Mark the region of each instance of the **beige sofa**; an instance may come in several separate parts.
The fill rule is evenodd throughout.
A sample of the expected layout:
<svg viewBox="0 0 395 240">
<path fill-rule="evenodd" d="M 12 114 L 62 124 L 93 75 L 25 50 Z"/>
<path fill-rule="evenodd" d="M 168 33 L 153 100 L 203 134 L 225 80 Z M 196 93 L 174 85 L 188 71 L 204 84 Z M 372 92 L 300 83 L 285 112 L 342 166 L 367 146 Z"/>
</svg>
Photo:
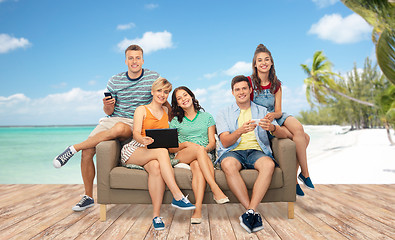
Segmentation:
<svg viewBox="0 0 395 240">
<path fill-rule="evenodd" d="M 96 157 L 97 161 L 97 201 L 100 205 L 100 217 L 101 221 L 106 221 L 106 204 L 125 204 L 152 203 L 148 191 L 148 175 L 146 171 L 142 170 L 130 169 L 120 166 L 120 144 L 118 140 L 112 140 L 100 143 L 96 148 L 97 153 Z M 279 166 L 275 169 L 270 186 L 262 202 L 288 202 L 288 218 L 293 218 L 294 214 L 294 203 L 296 200 L 296 161 L 295 144 L 289 139 L 280 139 L 274 138 L 272 142 L 272 148 L 275 158 L 279 161 Z M 195 201 L 191 183 L 192 175 L 190 170 L 178 168 L 174 169 L 177 184 L 185 195 L 189 194 L 189 199 L 193 204 Z M 220 170 L 215 170 L 215 177 L 216 181 L 220 187 L 229 198 L 231 202 L 238 202 L 237 198 L 233 195 L 228 186 L 226 181 L 225 174 Z M 247 187 L 250 193 L 253 185 L 258 174 L 256 170 L 242 170 L 241 174 L 246 183 Z M 207 184 L 206 192 L 204 198 L 204 203 L 215 203 L 212 194 Z M 166 188 L 164 196 L 163 203 L 171 203 L 172 195 L 170 191 Z"/>
</svg>

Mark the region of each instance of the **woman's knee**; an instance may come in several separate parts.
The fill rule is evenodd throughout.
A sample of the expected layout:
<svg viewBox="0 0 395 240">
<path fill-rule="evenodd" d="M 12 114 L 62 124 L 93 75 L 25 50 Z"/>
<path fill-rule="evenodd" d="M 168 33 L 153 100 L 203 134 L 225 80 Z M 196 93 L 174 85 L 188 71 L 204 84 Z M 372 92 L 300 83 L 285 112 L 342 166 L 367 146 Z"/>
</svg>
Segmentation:
<svg viewBox="0 0 395 240">
<path fill-rule="evenodd" d="M 310 141 L 310 136 L 306 133 L 305 132 L 306 146 L 308 146 Z"/>
<path fill-rule="evenodd" d="M 155 160 L 154 160 L 150 161 L 150 162 L 146 164 L 145 168 L 149 174 L 155 176 L 159 176 L 161 175 L 160 166 L 159 162 Z"/>
</svg>

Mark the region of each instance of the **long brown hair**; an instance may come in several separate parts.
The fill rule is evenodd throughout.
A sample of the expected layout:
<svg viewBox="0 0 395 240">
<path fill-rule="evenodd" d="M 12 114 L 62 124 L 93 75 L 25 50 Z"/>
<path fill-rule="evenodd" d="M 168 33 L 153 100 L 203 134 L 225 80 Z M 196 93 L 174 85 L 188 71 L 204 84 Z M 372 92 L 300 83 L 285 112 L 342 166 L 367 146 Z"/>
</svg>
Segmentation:
<svg viewBox="0 0 395 240">
<path fill-rule="evenodd" d="M 191 96 L 194 109 L 196 112 L 201 110 L 204 111 L 204 110 L 200 105 L 198 101 L 193 93 L 190 89 L 185 86 L 180 86 L 173 90 L 171 103 L 172 107 L 172 116 L 171 118 L 177 117 L 177 120 L 181 123 L 185 114 L 184 110 L 179 106 L 178 105 L 176 96 L 176 92 L 179 90 L 184 90 Z"/>
<path fill-rule="evenodd" d="M 269 75 L 268 77 L 271 84 L 270 91 L 273 95 L 275 91 L 280 85 L 281 81 L 277 78 L 273 58 L 270 51 L 263 44 L 259 44 L 256 49 L 254 55 L 252 63 L 252 68 L 253 72 L 252 77 L 253 87 L 256 91 L 260 92 L 262 91 L 260 87 L 261 83 L 261 79 L 259 78 L 256 66 L 256 58 L 258 54 L 263 52 L 268 54 L 269 55 L 272 62 L 272 65 L 269 71 Z"/>
</svg>

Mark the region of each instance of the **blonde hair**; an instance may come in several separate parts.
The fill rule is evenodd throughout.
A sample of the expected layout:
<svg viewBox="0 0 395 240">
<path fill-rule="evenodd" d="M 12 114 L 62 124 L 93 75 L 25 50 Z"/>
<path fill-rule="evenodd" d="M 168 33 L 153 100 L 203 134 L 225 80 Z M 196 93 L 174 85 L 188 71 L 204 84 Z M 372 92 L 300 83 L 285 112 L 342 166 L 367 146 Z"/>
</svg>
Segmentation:
<svg viewBox="0 0 395 240">
<path fill-rule="evenodd" d="M 155 81 L 152 85 L 152 91 L 157 91 L 155 90 L 162 89 L 169 90 L 169 93 L 172 89 L 172 84 L 166 79 L 162 77 L 161 77 L 156 80 Z"/>
</svg>

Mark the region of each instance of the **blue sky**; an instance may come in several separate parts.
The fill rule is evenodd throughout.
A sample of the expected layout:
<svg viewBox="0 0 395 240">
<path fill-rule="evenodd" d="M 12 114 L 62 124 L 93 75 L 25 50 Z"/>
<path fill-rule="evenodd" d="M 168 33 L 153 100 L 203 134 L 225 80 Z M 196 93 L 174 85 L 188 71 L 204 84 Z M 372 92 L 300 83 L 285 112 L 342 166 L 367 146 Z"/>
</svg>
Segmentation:
<svg viewBox="0 0 395 240">
<path fill-rule="evenodd" d="M 143 0 L 129 1 L 119 0 L 115 1 L 37 0 L 0 0 L 0 79 L 2 86 L 0 90 L 0 126 L 11 125 L 96 124 L 103 115 L 101 99 L 108 80 L 113 75 L 127 70 L 124 60 L 124 49 L 131 43 L 140 44 L 144 49 L 145 68 L 156 71 L 171 82 L 174 87 L 185 85 L 195 92 L 202 106 L 213 115 L 224 106 L 233 102 L 230 87 L 232 77 L 239 74 L 251 75 L 251 62 L 255 48 L 260 43 L 265 44 L 272 52 L 278 77 L 283 83 L 283 110 L 295 115 L 310 108 L 306 101 L 303 82 L 306 77 L 299 64 L 310 64 L 315 51 L 322 50 L 334 65 L 334 71 L 344 74 L 351 70 L 355 64 L 362 69 L 365 57 L 374 57 L 374 46 L 371 40 L 371 27 L 339 1 L 331 0 L 227 1 L 147 1 Z"/>
</svg>

